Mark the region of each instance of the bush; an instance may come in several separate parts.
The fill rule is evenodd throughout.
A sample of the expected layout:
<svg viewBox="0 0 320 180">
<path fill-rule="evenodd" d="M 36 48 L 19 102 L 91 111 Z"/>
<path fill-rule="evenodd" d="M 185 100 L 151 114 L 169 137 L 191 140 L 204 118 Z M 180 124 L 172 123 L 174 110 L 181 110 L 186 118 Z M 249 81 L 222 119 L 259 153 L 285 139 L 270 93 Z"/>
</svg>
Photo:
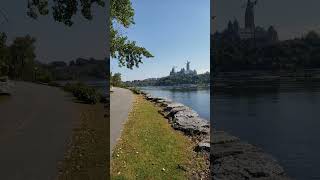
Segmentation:
<svg viewBox="0 0 320 180">
<path fill-rule="evenodd" d="M 47 84 L 50 86 L 59 87 L 60 85 L 60 84 L 52 81 Z"/>
<path fill-rule="evenodd" d="M 141 90 L 135 87 L 131 87 L 133 88 L 128 88 L 135 94 L 139 94 L 137 95 L 142 94 Z"/>
<path fill-rule="evenodd" d="M 52 79 L 51 75 L 47 73 L 42 73 L 44 74 L 40 74 L 36 77 L 36 81 L 43 83 L 49 83 L 53 80 Z"/>
<path fill-rule="evenodd" d="M 66 91 L 70 92 L 79 100 L 89 104 L 96 104 L 99 100 L 100 102 L 101 97 L 99 96 L 101 96 L 95 89 L 84 84 L 80 83 L 73 84 L 67 83 L 64 87 L 63 89 Z"/>
</svg>

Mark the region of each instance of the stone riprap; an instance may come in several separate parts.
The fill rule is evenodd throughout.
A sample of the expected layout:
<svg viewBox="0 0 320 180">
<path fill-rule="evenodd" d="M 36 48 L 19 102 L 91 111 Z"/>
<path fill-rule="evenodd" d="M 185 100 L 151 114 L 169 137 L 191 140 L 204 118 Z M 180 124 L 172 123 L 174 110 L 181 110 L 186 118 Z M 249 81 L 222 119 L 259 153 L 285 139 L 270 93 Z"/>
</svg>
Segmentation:
<svg viewBox="0 0 320 180">
<path fill-rule="evenodd" d="M 214 131 L 211 135 L 212 139 L 210 141 L 210 125 L 208 121 L 200 117 L 198 113 L 183 104 L 174 102 L 166 98 L 155 97 L 145 92 L 142 92 L 146 99 L 162 107 L 162 110 L 159 111 L 162 115 L 168 119 L 168 121 L 174 129 L 181 131 L 187 135 L 192 137 L 197 143 L 196 147 L 193 149 L 197 152 L 210 154 L 211 178 L 217 180 L 238 180 L 251 179 L 276 180 L 289 179 L 284 170 L 273 157 L 267 154 L 260 149 L 250 144 L 243 142 L 241 142 L 239 138 L 230 135 L 222 131 Z"/>
</svg>

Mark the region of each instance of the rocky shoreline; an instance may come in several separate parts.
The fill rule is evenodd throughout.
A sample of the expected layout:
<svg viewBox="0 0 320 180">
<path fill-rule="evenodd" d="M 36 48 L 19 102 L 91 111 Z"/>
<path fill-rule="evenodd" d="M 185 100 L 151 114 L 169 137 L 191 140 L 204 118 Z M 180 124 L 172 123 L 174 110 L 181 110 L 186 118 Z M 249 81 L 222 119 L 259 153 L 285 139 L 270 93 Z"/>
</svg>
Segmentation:
<svg viewBox="0 0 320 180">
<path fill-rule="evenodd" d="M 201 118 L 198 113 L 189 107 L 166 98 L 156 97 L 142 91 L 139 93 L 144 96 L 146 100 L 150 101 L 161 107 L 160 113 L 164 116 L 175 130 L 181 131 L 186 135 L 192 138 L 197 144 L 194 148 L 194 151 L 210 156 L 207 160 L 210 165 L 211 171 L 210 175 L 212 179 L 225 180 L 266 179 L 278 180 L 283 179 L 290 179 L 286 174 L 284 170 L 273 157 L 267 154 L 260 149 L 250 144 L 243 142 L 241 142 L 239 138 L 232 136 L 222 131 L 215 131 L 211 132 L 212 138 L 210 142 L 210 124 L 207 120 Z M 208 169 L 205 173 L 209 173 Z"/>
</svg>

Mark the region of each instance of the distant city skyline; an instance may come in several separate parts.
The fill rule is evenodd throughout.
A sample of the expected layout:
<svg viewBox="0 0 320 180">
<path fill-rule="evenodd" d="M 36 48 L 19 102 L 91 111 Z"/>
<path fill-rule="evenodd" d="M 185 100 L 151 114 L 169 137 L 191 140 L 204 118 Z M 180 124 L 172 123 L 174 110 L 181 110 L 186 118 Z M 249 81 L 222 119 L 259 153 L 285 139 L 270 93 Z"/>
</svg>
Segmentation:
<svg viewBox="0 0 320 180">
<path fill-rule="evenodd" d="M 255 6 L 255 22 L 256 26 L 260 26 L 266 28 L 273 25 L 278 32 L 280 40 L 291 39 L 291 38 L 300 37 L 308 32 L 308 31 L 313 30 L 320 32 L 320 25 L 318 19 L 320 14 L 318 8 L 320 5 L 320 1 L 316 0 L 300 1 L 302 0 L 283 0 L 279 1 L 275 0 L 259 0 L 257 6 Z M 248 0 L 233 1 L 235 0 L 225 0 L 221 1 L 215 0 L 214 5 L 214 15 L 216 15 L 215 24 L 214 29 L 220 31 L 224 29 L 227 25 L 229 20 L 233 21 L 236 18 L 241 26 L 244 27 L 245 5 Z"/>
<path fill-rule="evenodd" d="M 196 69 L 198 73 L 203 73 L 210 70 L 210 0 L 203 1 L 179 0 L 173 1 L 165 0 L 163 1 L 133 1 L 133 6 L 135 10 L 135 20 L 136 24 L 125 32 L 130 39 L 137 41 L 138 44 L 143 46 L 149 50 L 155 57 L 150 59 L 143 59 L 143 64 L 138 68 L 131 70 L 124 67 L 120 68 L 119 69 L 117 60 L 111 60 L 111 70 L 113 73 L 120 72 L 124 81 L 130 80 L 141 80 L 149 78 L 157 78 L 165 76 L 168 76 L 173 66 L 185 67 L 186 61 L 190 61 L 192 69 Z"/>
</svg>

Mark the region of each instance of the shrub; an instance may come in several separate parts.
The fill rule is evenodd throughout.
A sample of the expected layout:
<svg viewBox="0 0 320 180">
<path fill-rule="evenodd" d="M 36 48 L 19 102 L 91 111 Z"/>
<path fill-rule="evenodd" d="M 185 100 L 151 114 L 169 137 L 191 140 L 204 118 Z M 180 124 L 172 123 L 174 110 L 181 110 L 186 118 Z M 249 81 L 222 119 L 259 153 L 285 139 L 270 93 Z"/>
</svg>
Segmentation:
<svg viewBox="0 0 320 180">
<path fill-rule="evenodd" d="M 66 91 L 71 92 L 75 98 L 76 97 L 79 100 L 86 103 L 91 104 L 96 104 L 99 100 L 100 102 L 100 97 L 101 95 L 93 88 L 86 85 L 82 83 L 77 83 L 73 84 L 67 83 L 64 87 L 63 89 Z"/>
<path fill-rule="evenodd" d="M 52 78 L 50 74 L 44 73 L 45 74 L 40 74 L 36 77 L 36 81 L 43 83 L 48 83 L 52 81 Z"/>
<path fill-rule="evenodd" d="M 135 87 L 131 87 L 133 88 L 129 88 L 134 94 L 138 94 L 138 95 L 142 93 L 141 90 Z"/>
<path fill-rule="evenodd" d="M 51 81 L 51 82 L 48 83 L 49 86 L 59 87 L 61 85 L 59 83 Z"/>
</svg>

